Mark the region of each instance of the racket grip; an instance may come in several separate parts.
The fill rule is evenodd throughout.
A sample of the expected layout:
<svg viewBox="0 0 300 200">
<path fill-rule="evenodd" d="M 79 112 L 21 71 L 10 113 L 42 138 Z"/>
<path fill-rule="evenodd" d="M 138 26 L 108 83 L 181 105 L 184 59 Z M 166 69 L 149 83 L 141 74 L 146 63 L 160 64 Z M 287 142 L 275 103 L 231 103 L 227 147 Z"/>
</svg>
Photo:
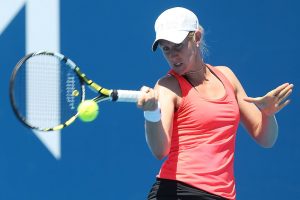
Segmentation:
<svg viewBox="0 0 300 200">
<path fill-rule="evenodd" d="M 137 102 L 141 95 L 141 91 L 127 90 L 113 90 L 112 95 L 111 93 L 112 101 L 121 102 Z"/>
</svg>

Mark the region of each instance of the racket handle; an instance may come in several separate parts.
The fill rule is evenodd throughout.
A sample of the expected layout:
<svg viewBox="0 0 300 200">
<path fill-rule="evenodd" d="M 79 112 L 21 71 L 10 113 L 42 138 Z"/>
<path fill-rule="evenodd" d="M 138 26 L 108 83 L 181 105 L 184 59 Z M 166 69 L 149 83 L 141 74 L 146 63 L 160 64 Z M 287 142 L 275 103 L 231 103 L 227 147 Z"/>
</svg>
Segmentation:
<svg viewBox="0 0 300 200">
<path fill-rule="evenodd" d="M 141 91 L 125 90 L 113 90 L 113 92 L 111 94 L 112 101 L 123 102 L 137 102 L 141 95 Z"/>
</svg>

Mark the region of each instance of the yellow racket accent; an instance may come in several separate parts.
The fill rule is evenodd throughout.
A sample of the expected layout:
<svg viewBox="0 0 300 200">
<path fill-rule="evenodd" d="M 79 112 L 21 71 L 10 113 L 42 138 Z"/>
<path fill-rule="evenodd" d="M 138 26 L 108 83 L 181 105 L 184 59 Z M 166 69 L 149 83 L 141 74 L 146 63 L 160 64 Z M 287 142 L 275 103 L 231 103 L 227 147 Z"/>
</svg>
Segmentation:
<svg viewBox="0 0 300 200">
<path fill-rule="evenodd" d="M 84 81 L 85 82 L 89 85 L 94 89 L 99 92 L 107 96 L 110 96 L 111 92 L 111 90 L 106 89 L 89 79 L 87 78 L 85 74 L 80 71 L 79 67 L 76 67 L 75 70 L 76 72 Z"/>
<path fill-rule="evenodd" d="M 56 131 L 61 129 L 65 127 L 62 123 L 61 125 L 59 125 L 55 127 L 52 128 L 53 131 Z"/>
<path fill-rule="evenodd" d="M 77 113 L 76 115 L 72 117 L 67 121 L 63 124 L 60 124 L 52 128 L 43 129 L 43 131 L 57 131 L 63 129 L 63 128 L 68 126 L 75 121 L 78 116 Z"/>
<path fill-rule="evenodd" d="M 78 90 L 74 90 L 72 93 L 72 97 L 73 96 L 77 97 L 79 95 L 79 91 Z"/>
</svg>

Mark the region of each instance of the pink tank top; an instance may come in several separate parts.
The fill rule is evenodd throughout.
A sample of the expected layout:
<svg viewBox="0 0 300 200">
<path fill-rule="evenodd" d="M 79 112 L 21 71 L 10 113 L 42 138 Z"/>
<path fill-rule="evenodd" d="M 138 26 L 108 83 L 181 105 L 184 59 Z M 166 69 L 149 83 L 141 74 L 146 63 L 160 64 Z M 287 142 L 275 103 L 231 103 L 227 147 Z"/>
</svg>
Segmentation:
<svg viewBox="0 0 300 200">
<path fill-rule="evenodd" d="M 157 177 L 166 179 L 177 180 L 206 191 L 229 199 L 235 199 L 236 197 L 234 174 L 234 168 L 233 170 L 236 131 L 239 123 L 239 109 L 233 87 L 227 78 L 218 70 L 208 65 L 208 69 L 223 83 L 226 93 L 222 98 L 213 100 L 203 98 L 184 77 L 180 76 L 172 70 L 168 73 L 173 75 L 178 81 L 181 88 L 182 96 L 182 102 L 178 109 L 174 114 L 171 147 L 168 157 L 163 164 Z"/>
</svg>

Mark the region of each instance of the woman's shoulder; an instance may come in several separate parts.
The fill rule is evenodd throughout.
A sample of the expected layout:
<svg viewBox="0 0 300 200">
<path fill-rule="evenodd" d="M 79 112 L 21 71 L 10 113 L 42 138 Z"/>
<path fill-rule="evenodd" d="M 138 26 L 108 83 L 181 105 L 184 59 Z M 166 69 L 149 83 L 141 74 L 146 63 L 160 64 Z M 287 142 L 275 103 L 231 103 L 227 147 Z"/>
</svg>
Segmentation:
<svg viewBox="0 0 300 200">
<path fill-rule="evenodd" d="M 231 82 L 232 86 L 236 89 L 236 85 L 238 80 L 237 79 L 236 75 L 234 73 L 231 69 L 230 67 L 226 66 L 214 66 L 214 68 L 218 70 Z"/>
<path fill-rule="evenodd" d="M 178 82 L 177 80 L 173 75 L 169 74 L 166 75 L 162 77 L 158 80 L 158 84 L 165 86 L 172 86 L 177 84 L 178 86 Z"/>
<path fill-rule="evenodd" d="M 214 68 L 220 71 L 224 74 L 228 74 L 233 73 L 231 69 L 229 68 L 231 67 L 221 65 L 219 66 L 213 66 Z"/>
<path fill-rule="evenodd" d="M 213 66 L 213 68 L 218 70 L 218 71 L 222 72 L 222 74 L 226 76 L 226 77 L 230 79 L 234 77 L 235 75 L 233 71 L 232 71 L 230 67 L 221 65 L 219 66 Z"/>
<path fill-rule="evenodd" d="M 158 88 L 161 94 L 162 91 L 164 94 L 168 94 L 173 96 L 174 97 L 181 96 L 181 91 L 180 86 L 178 81 L 173 75 L 169 74 L 166 75 L 162 77 L 157 81 L 156 88 Z"/>
</svg>

